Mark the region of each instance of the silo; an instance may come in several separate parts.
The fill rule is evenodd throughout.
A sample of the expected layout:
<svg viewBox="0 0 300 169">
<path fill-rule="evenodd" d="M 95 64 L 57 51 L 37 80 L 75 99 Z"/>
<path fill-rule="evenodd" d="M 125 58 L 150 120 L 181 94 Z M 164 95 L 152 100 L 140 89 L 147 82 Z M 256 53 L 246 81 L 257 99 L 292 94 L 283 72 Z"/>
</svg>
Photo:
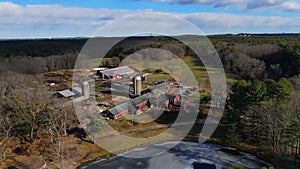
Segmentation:
<svg viewBox="0 0 300 169">
<path fill-rule="evenodd" d="M 134 94 L 137 95 L 141 95 L 141 89 L 142 91 L 141 82 L 141 77 L 140 76 L 136 76 L 134 80 Z"/>
<path fill-rule="evenodd" d="M 90 94 L 89 83 L 88 81 L 83 81 L 82 84 L 82 94 L 85 98 L 89 98 Z"/>
</svg>

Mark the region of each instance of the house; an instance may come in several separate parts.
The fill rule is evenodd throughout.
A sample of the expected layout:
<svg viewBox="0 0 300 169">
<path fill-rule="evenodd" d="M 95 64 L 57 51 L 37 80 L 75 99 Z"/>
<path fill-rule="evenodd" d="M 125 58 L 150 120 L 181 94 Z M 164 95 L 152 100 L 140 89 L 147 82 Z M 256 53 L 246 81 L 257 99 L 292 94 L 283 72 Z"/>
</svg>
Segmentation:
<svg viewBox="0 0 300 169">
<path fill-rule="evenodd" d="M 122 66 L 120 67 L 109 69 L 107 69 L 100 71 L 99 76 L 103 78 L 104 79 L 115 79 L 120 77 L 124 75 L 127 75 L 135 73 L 133 72 L 135 71 L 127 66 Z"/>
</svg>

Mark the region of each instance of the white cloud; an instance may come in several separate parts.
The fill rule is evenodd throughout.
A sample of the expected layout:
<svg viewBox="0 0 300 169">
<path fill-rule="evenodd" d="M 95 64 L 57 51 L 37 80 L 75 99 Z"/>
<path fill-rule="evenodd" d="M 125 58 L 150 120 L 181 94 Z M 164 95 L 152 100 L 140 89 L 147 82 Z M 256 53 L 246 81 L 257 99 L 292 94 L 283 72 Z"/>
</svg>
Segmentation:
<svg viewBox="0 0 300 169">
<path fill-rule="evenodd" d="M 84 24 L 89 23 L 91 19 L 95 21 L 112 20 L 121 17 L 125 15 L 133 14 L 140 11 L 121 10 L 101 9 L 84 8 L 74 7 L 67 7 L 59 5 L 30 5 L 23 7 L 19 5 L 9 2 L 0 3 L 0 14 L 1 18 L 0 20 L 0 24 L 7 24 L 13 23 L 20 24 L 25 23 L 23 24 L 28 24 L 29 20 L 33 23 L 47 23 L 51 24 L 54 20 L 56 24 L 62 22 L 62 23 L 71 21 L 75 23 L 76 19 L 78 24 Z M 152 11 L 150 10 L 141 10 L 144 11 Z"/>
<path fill-rule="evenodd" d="M 268 7 L 274 6 L 282 4 L 282 2 L 285 2 L 282 0 L 262 0 L 256 1 L 252 0 L 248 0 L 247 5 L 247 9 L 254 9 Z"/>
<path fill-rule="evenodd" d="M 146 1 L 159 2 L 164 2 L 170 4 L 177 4 L 184 5 L 197 4 L 201 5 L 204 4 L 208 5 L 212 5 L 216 8 L 225 8 L 236 5 L 237 6 L 241 7 L 241 9 L 253 10 L 258 9 L 264 9 L 266 8 L 280 11 L 293 12 L 300 12 L 300 5 L 299 1 L 295 0 L 148 0 Z M 143 0 L 138 0 L 141 1 Z"/>
<path fill-rule="evenodd" d="M 282 9 L 286 11 L 295 12 L 300 12 L 300 3 L 293 1 L 287 1 L 282 4 Z"/>
<path fill-rule="evenodd" d="M 224 0 L 222 1 L 218 1 L 214 6 L 214 7 L 219 8 L 223 8 L 231 6 L 235 4 L 238 4 L 242 2 L 244 0 Z"/>
<path fill-rule="evenodd" d="M 99 9 L 72 7 L 67 7 L 59 5 L 29 5 L 24 7 L 13 3 L 0 3 L 0 37 L 31 37 L 36 36 L 40 37 L 61 36 L 90 36 L 98 29 L 102 26 L 118 18 L 128 15 L 153 10 L 121 10 Z M 181 17 L 191 22 L 201 29 L 205 34 L 218 33 L 258 32 L 296 32 L 300 26 L 300 17 L 288 18 L 290 17 L 282 17 L 260 16 L 214 13 L 193 13 L 189 14 L 179 13 L 171 13 Z M 142 24 L 146 24 L 149 27 L 159 27 L 166 30 L 166 32 L 172 32 L 173 29 L 184 29 L 184 25 L 172 24 L 168 23 L 157 25 L 155 21 L 157 21 L 162 18 L 153 18 L 151 22 L 146 23 L 139 19 L 132 21 L 136 23 L 135 28 L 139 28 Z M 297 11 L 300 7 L 300 5 L 294 4 L 290 2 L 284 2 L 281 6 L 282 10 Z M 124 23 L 119 31 L 123 29 L 131 29 Z M 144 19 L 151 16 L 144 15 Z"/>
<path fill-rule="evenodd" d="M 277 11 L 294 12 L 300 12 L 300 5 L 299 1 L 295 0 L 262 0 L 258 1 L 248 0 L 248 2 L 245 8 L 246 9 L 250 10 L 257 9 L 271 9 Z"/>
<path fill-rule="evenodd" d="M 250 28 L 254 30 L 257 28 L 264 27 L 267 33 L 269 29 L 283 27 L 285 27 L 289 25 L 294 25 L 295 20 L 296 21 L 300 21 L 300 18 L 289 18 L 281 17 L 257 16 L 245 15 L 241 16 L 241 15 L 228 14 L 210 13 L 196 13 L 192 14 L 182 14 L 181 16 L 194 23 L 200 26 L 208 28 L 222 28 L 225 30 L 229 30 L 232 28 L 240 28 L 241 31 L 245 28 Z M 298 22 L 297 25 L 300 26 L 300 22 Z"/>
<path fill-rule="evenodd" d="M 223 7 L 221 8 L 225 7 L 235 4 L 239 3 L 240 2 L 244 0 L 149 0 L 147 1 L 158 2 L 163 2 L 171 4 L 179 4 L 183 5 L 198 4 L 214 4 L 214 7 L 218 7 L 216 8 Z"/>
</svg>

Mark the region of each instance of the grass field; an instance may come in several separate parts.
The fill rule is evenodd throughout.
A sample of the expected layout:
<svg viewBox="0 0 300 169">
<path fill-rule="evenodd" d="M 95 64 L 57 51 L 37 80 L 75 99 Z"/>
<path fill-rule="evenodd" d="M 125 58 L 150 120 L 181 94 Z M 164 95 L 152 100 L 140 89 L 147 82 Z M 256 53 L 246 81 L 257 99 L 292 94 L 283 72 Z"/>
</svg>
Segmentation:
<svg viewBox="0 0 300 169">
<path fill-rule="evenodd" d="M 170 79 L 172 78 L 169 74 L 165 73 L 156 73 L 158 74 L 154 74 L 147 76 L 147 82 L 149 83 L 153 83 L 158 81 L 167 80 L 165 79 Z"/>
<path fill-rule="evenodd" d="M 122 62 L 125 64 L 133 68 L 142 69 L 151 69 L 149 68 L 157 69 L 161 69 L 164 71 L 161 73 L 157 73 L 147 76 L 147 82 L 151 83 L 172 78 L 184 84 L 189 84 L 193 83 L 193 77 L 202 88 L 210 89 L 210 83 L 209 76 L 207 70 L 211 71 L 213 74 L 216 70 L 211 68 L 207 68 L 204 66 L 199 58 L 187 56 L 182 59 L 178 58 L 179 59 L 162 60 L 145 62 L 145 61 L 134 60 L 130 60 L 130 62 Z M 229 73 L 225 73 L 228 85 L 229 85 L 236 81 L 234 80 L 239 78 L 233 74 Z M 94 60 L 90 60 L 90 66 L 94 67 L 98 67 L 100 65 Z M 111 60 L 111 58 L 104 58 L 102 62 L 104 64 L 107 60 Z"/>
</svg>

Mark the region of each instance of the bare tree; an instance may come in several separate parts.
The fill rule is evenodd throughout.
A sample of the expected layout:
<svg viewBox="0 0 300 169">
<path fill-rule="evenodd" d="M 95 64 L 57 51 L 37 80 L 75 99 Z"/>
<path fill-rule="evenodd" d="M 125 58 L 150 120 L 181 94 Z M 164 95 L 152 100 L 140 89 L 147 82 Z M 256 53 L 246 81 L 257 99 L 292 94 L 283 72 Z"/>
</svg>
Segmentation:
<svg viewBox="0 0 300 169">
<path fill-rule="evenodd" d="M 30 129 L 30 138 L 33 139 L 34 137 L 35 132 L 37 132 L 41 123 L 43 123 L 43 118 L 47 105 L 47 103 L 43 96 L 40 96 L 44 94 L 38 90 L 37 87 L 32 84 L 29 85 L 32 87 L 28 87 L 28 88 L 24 90 L 23 88 L 14 90 L 12 95 L 8 101 L 8 105 L 9 105 L 12 112 L 16 115 L 17 119 L 21 125 L 21 127 L 26 128 L 27 125 Z"/>
<path fill-rule="evenodd" d="M 6 159 L 6 152 L 11 139 L 11 132 L 13 128 L 14 124 L 14 121 L 11 119 L 10 114 L 2 113 L 0 113 L 0 167 L 1 165 L 3 160 Z"/>
<path fill-rule="evenodd" d="M 64 131 L 65 127 L 61 117 L 60 116 L 59 111 L 52 111 L 52 113 L 49 113 L 47 119 L 49 126 L 51 141 L 52 145 L 56 148 L 53 149 L 59 161 L 59 168 L 63 169 L 63 165 L 64 143 L 64 138 L 63 140 L 64 135 Z"/>
<path fill-rule="evenodd" d="M 264 62 L 250 57 L 244 54 L 240 54 L 235 57 L 231 58 L 234 59 L 230 62 L 232 62 L 232 66 L 231 68 L 234 73 L 238 74 L 245 79 L 250 80 L 264 79 L 265 75 L 264 73 L 266 68 Z"/>
<path fill-rule="evenodd" d="M 276 152 L 282 152 L 282 148 L 285 142 L 287 141 L 285 136 L 285 132 L 288 128 L 290 124 L 291 120 L 291 111 L 289 102 L 281 100 L 274 99 L 268 101 L 261 106 L 259 111 L 260 122 L 258 122 L 259 129 L 262 136 L 266 139 L 267 143 L 267 145 L 271 145 L 271 148 Z"/>
<path fill-rule="evenodd" d="M 55 58 L 53 57 L 55 56 L 50 56 L 46 58 L 45 61 L 45 67 L 47 72 L 49 72 L 53 71 L 57 69 L 57 62 Z"/>
<path fill-rule="evenodd" d="M 62 168 L 68 168 L 68 164 L 70 164 L 66 160 L 70 155 L 68 147 L 65 142 L 67 138 L 67 131 L 68 127 L 75 123 L 76 119 L 76 116 L 70 107 L 66 107 L 68 108 L 51 110 L 52 111 L 47 114 L 47 118 L 49 129 L 50 138 L 51 143 L 54 147 L 53 151 L 59 162 L 59 167 Z"/>
</svg>

